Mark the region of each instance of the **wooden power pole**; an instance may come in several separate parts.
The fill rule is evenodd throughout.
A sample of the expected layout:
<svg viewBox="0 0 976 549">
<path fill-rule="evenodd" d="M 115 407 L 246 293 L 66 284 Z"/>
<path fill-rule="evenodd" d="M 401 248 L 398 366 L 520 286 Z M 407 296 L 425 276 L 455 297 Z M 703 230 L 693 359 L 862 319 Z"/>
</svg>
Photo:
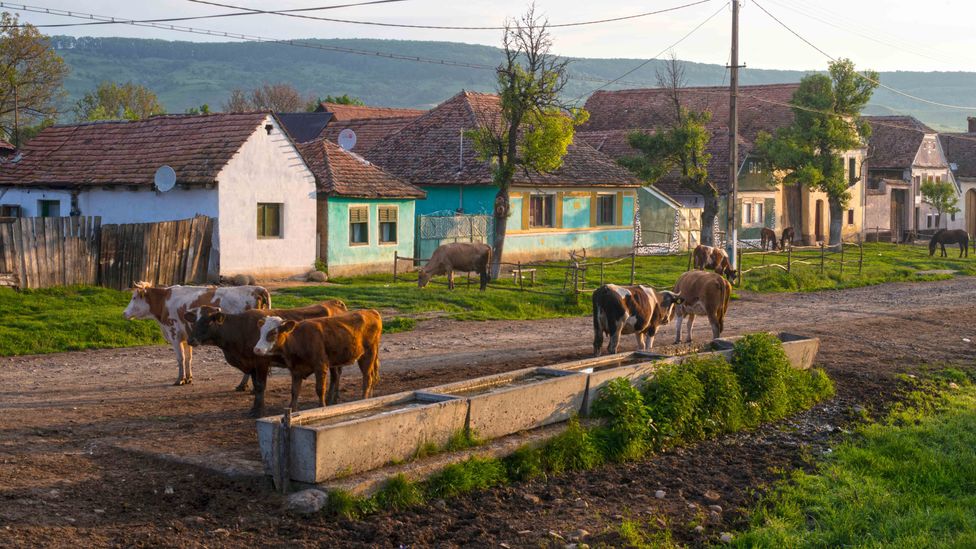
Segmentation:
<svg viewBox="0 0 976 549">
<path fill-rule="evenodd" d="M 729 165 L 730 175 L 729 179 L 730 185 L 729 201 L 727 206 L 728 216 L 728 229 L 727 233 L 729 242 L 731 265 L 737 266 L 737 226 L 736 221 L 738 178 L 738 120 L 737 105 L 738 83 L 738 34 L 739 0 L 732 0 L 732 25 L 731 39 L 730 76 Z"/>
</svg>

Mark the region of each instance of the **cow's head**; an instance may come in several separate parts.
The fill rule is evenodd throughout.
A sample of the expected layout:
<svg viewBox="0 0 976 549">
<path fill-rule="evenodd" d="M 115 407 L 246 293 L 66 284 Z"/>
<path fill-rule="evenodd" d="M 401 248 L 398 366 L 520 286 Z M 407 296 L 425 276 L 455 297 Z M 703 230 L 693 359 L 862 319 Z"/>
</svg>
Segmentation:
<svg viewBox="0 0 976 549">
<path fill-rule="evenodd" d="M 260 330 L 258 341 L 254 348 L 254 354 L 261 356 L 265 356 L 275 354 L 287 338 L 287 336 L 297 327 L 297 322 L 290 320 L 285 320 L 280 317 L 275 316 L 271 316 L 263 319 L 259 322 Z"/>
<path fill-rule="evenodd" d="M 188 338 L 188 343 L 193 346 L 209 343 L 217 337 L 219 328 L 223 323 L 225 319 L 225 315 L 219 307 L 207 306 L 203 306 L 187 311 L 183 316 L 184 321 L 190 326 Z"/>
<path fill-rule="evenodd" d="M 931 240 L 930 238 L 929 247 L 929 253 L 930 257 L 933 256 L 936 250 L 938 244 L 937 240 L 934 236 Z"/>
<path fill-rule="evenodd" d="M 738 276 L 738 271 L 729 267 L 725 267 L 724 275 L 729 282 L 733 284 Z"/>
<path fill-rule="evenodd" d="M 151 288 L 151 284 L 146 282 L 137 282 L 131 290 L 132 296 L 127 307 L 123 312 L 123 316 L 126 320 L 139 319 L 150 319 L 154 317 L 149 295 Z"/>
<path fill-rule="evenodd" d="M 421 269 L 418 273 L 418 287 L 423 288 L 427 286 L 432 277 L 432 275 L 424 269 Z"/>
<path fill-rule="evenodd" d="M 678 294 L 671 291 L 664 290 L 657 292 L 658 300 L 658 304 L 662 313 L 664 323 L 670 323 L 674 316 L 675 312 L 675 306 L 684 303 L 685 299 Z"/>
</svg>

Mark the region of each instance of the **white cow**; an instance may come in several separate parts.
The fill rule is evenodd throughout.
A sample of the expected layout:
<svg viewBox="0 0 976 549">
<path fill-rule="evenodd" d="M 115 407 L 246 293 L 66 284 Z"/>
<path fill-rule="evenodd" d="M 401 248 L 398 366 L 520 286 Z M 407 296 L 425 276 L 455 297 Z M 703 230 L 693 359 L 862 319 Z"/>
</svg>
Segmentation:
<svg viewBox="0 0 976 549">
<path fill-rule="evenodd" d="M 184 315 L 188 310 L 203 306 L 219 307 L 224 311 L 230 313 L 239 313 L 251 309 L 270 309 L 270 294 L 265 288 L 257 286 L 221 287 L 178 286 L 162 287 L 152 287 L 150 283 L 140 282 L 135 284 L 130 302 L 123 313 L 124 319 L 153 319 L 158 323 L 164 337 L 171 345 L 175 351 L 179 368 L 179 376 L 174 385 L 184 385 L 192 382 L 192 347 L 186 342 L 192 326 L 184 319 Z"/>
</svg>

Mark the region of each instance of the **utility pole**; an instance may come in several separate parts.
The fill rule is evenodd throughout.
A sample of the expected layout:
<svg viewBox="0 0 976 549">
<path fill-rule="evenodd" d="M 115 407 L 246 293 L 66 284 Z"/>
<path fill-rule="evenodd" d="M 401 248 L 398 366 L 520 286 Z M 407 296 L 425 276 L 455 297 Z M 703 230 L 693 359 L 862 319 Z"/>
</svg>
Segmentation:
<svg viewBox="0 0 976 549">
<path fill-rule="evenodd" d="M 737 105 L 738 83 L 738 34 L 739 0 L 732 0 L 732 22 L 730 67 L 730 92 L 729 149 L 729 180 L 731 190 L 727 207 L 728 215 L 728 243 L 730 258 L 733 268 L 738 268 L 736 212 L 737 208 L 738 173 L 738 120 Z"/>
<path fill-rule="evenodd" d="M 14 102 L 14 128 L 13 143 L 15 148 L 19 148 L 20 144 L 19 125 L 19 106 L 18 87 L 17 82 L 12 79 Z"/>
</svg>

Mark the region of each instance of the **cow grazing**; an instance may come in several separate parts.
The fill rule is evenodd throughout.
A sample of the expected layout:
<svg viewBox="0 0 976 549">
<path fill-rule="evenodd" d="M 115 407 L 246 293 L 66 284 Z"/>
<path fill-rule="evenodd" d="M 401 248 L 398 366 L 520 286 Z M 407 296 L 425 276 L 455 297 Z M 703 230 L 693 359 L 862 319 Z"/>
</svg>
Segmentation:
<svg viewBox="0 0 976 549">
<path fill-rule="evenodd" d="M 689 271 L 681 274 L 672 291 L 681 297 L 682 301 L 676 308 L 676 327 L 675 344 L 680 342 L 682 319 L 688 316 L 687 333 L 687 341 L 691 343 L 693 327 L 696 315 L 702 314 L 707 315 L 712 328 L 713 338 L 719 338 L 724 328 L 724 320 L 732 291 L 731 283 L 717 273 L 698 271 Z"/>
<path fill-rule="evenodd" d="M 187 342 L 192 346 L 208 344 L 221 348 L 227 363 L 245 373 L 241 385 L 245 387 L 249 378 L 254 380 L 254 400 L 250 415 L 255 418 L 264 414 L 264 395 L 270 366 L 285 367 L 284 363 L 274 357 L 256 355 L 253 350 L 260 337 L 261 324 L 269 315 L 290 320 L 302 320 L 343 314 L 348 310 L 341 300 L 330 300 L 316 305 L 292 309 L 249 310 L 242 313 L 224 313 L 220 308 L 207 306 L 188 311 L 183 318 L 193 325 Z M 330 372 L 334 380 L 333 385 L 336 389 L 335 399 L 338 400 L 338 372 Z"/>
<path fill-rule="evenodd" d="M 773 251 L 777 250 L 777 238 L 776 234 L 774 230 L 769 228 L 763 227 L 761 230 L 761 248 L 765 251 L 769 245 Z"/>
<path fill-rule="evenodd" d="M 330 392 L 337 391 L 338 375 L 342 366 L 357 362 L 362 373 L 363 384 L 362 397 L 369 398 L 379 375 L 379 360 L 378 356 L 382 327 L 381 315 L 375 310 L 369 309 L 351 312 L 332 317 L 306 320 L 298 322 L 277 317 L 267 317 L 261 327 L 259 339 L 254 348 L 254 353 L 260 356 L 274 356 L 282 360 L 292 375 L 291 410 L 297 410 L 302 381 L 311 374 L 315 374 L 316 392 L 320 406 L 324 406 L 326 401 L 325 369 L 337 369 Z"/>
<path fill-rule="evenodd" d="M 945 244 L 958 244 L 960 248 L 959 257 L 963 257 L 963 253 L 968 258 L 969 235 L 965 230 L 959 229 L 954 230 L 940 229 L 933 236 L 929 243 L 930 257 L 934 255 L 937 246 L 941 246 L 941 257 L 947 257 Z"/>
<path fill-rule="evenodd" d="M 791 226 L 783 229 L 782 233 L 782 237 L 780 243 L 780 249 L 785 250 L 787 245 L 792 248 L 795 237 L 795 229 Z"/>
<path fill-rule="evenodd" d="M 608 353 L 612 354 L 617 352 L 620 336 L 632 333 L 636 335 L 638 350 L 648 350 L 652 348 L 657 329 L 671 320 L 676 305 L 683 301 L 680 297 L 669 291 L 656 292 L 648 286 L 621 286 L 606 284 L 597 289 L 592 295 L 594 338 L 594 355 L 599 357 L 605 334 L 609 335 Z"/>
<path fill-rule="evenodd" d="M 714 272 L 725 277 L 730 281 L 734 281 L 737 275 L 737 271 L 732 266 L 727 253 L 722 248 L 703 245 L 699 244 L 693 251 L 694 265 L 695 270 L 714 270 Z"/>
<path fill-rule="evenodd" d="M 165 339 L 172 347 L 176 354 L 179 369 L 178 378 L 173 385 L 183 385 L 192 383 L 192 347 L 186 342 L 191 328 L 183 316 L 188 310 L 204 306 L 212 306 L 219 307 L 226 312 L 237 313 L 252 309 L 270 309 L 270 294 L 265 288 L 257 286 L 221 287 L 174 286 L 166 287 L 152 287 L 150 283 L 138 282 L 132 290 L 132 298 L 123 313 L 124 319 L 153 319 L 158 323 Z"/>
<path fill-rule="evenodd" d="M 440 245 L 433 253 L 426 265 L 419 271 L 418 286 L 421 288 L 425 287 L 433 276 L 446 274 L 448 278 L 448 285 L 450 289 L 454 289 L 454 271 L 467 272 L 477 272 L 480 276 L 480 289 L 484 292 L 490 279 L 489 270 L 489 265 L 491 261 L 491 248 L 487 244 L 472 242 L 457 242 Z"/>
</svg>

